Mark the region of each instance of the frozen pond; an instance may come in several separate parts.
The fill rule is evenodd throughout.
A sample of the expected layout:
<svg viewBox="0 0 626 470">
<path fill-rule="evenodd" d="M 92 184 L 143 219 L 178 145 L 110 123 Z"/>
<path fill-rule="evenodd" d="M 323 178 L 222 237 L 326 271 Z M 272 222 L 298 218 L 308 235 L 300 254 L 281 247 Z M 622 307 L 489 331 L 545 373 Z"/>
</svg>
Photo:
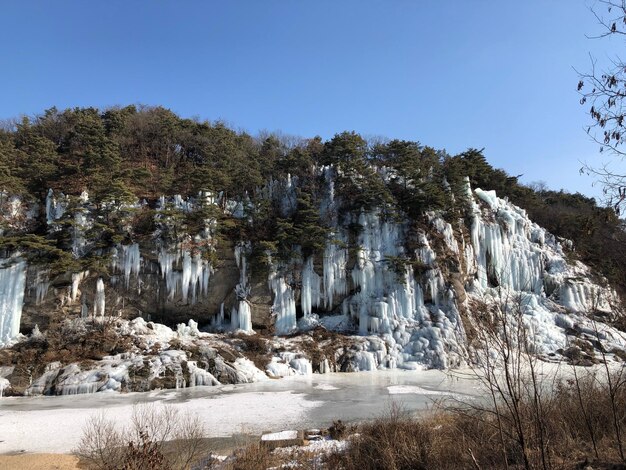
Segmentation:
<svg viewBox="0 0 626 470">
<path fill-rule="evenodd" d="M 124 394 L 110 393 L 56 397 L 25 397 L 0 399 L 0 453 L 27 452 L 70 452 L 77 444 L 85 421 L 94 414 L 100 412 L 123 425 L 128 422 L 134 404 L 143 403 L 168 404 L 201 417 L 205 423 L 210 437 L 227 437 L 239 434 L 259 434 L 265 431 L 278 431 L 291 428 L 328 427 L 336 418 L 349 422 L 372 418 L 383 414 L 394 401 L 408 411 L 426 410 L 435 400 L 449 396 L 470 400 L 478 394 L 478 384 L 467 375 L 458 373 L 448 374 L 437 370 L 423 371 L 385 371 L 301 376 L 255 383 Z"/>
</svg>

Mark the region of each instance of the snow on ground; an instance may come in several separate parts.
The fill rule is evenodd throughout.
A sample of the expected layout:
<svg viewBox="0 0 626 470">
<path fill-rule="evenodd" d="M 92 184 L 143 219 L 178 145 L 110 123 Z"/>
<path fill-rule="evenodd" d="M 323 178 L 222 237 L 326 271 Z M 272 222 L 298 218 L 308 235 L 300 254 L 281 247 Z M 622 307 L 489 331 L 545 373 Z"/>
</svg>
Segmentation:
<svg viewBox="0 0 626 470">
<path fill-rule="evenodd" d="M 266 434 L 262 435 L 261 440 L 264 441 L 271 441 L 290 440 L 298 438 L 298 430 L 285 430 L 287 431 L 282 431 L 274 433 Z"/>
<path fill-rule="evenodd" d="M 322 454 L 328 454 L 332 452 L 345 450 L 348 445 L 348 440 L 334 440 L 330 439 L 323 439 L 315 441 L 310 441 L 306 446 L 291 446 L 278 448 L 274 450 L 274 454 L 291 455 L 306 452 L 314 453 L 317 457 Z"/>
</svg>

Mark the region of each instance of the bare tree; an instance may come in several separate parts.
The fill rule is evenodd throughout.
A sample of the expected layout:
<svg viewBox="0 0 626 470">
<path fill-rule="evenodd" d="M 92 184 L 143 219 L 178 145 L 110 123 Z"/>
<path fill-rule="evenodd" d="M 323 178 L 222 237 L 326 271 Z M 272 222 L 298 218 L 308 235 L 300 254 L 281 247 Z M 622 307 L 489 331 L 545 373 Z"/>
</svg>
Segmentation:
<svg viewBox="0 0 626 470">
<path fill-rule="evenodd" d="M 489 400 L 474 403 L 469 406 L 476 413 L 471 415 L 494 427 L 499 439 L 499 445 L 502 457 L 501 468 L 517 467 L 549 469 L 553 467 L 547 419 L 554 405 L 551 391 L 557 386 L 541 376 L 539 355 L 534 341 L 535 333 L 526 313 L 526 298 L 523 292 L 516 292 L 500 287 L 493 290 L 492 296 L 473 306 L 477 325 L 477 344 L 474 350 L 474 376 L 481 384 Z M 466 403 L 454 410 L 463 412 Z"/>
<path fill-rule="evenodd" d="M 125 441 L 123 436 L 115 422 L 106 418 L 104 412 L 101 412 L 88 419 L 84 427 L 82 436 L 78 446 L 75 452 L 90 468 L 101 470 L 106 470 L 121 466 L 124 456 L 124 449 Z"/>
<path fill-rule="evenodd" d="M 626 139 L 626 109 L 624 101 L 626 97 L 626 64 L 618 57 L 613 58 L 607 66 L 600 67 L 596 58 L 591 57 L 591 68 L 589 72 L 579 74 L 578 91 L 581 95 L 580 104 L 589 106 L 588 111 L 592 122 L 586 129 L 589 136 L 600 145 L 600 151 L 609 153 L 616 157 L 616 163 L 623 163 L 626 156 L 623 146 Z M 606 200 L 618 213 L 626 204 L 626 171 L 607 164 L 599 167 L 586 163 L 580 171 L 596 177 L 602 185 Z M 621 37 L 626 35 L 626 0 L 598 0 L 591 10 L 601 28 L 601 33 L 591 38 Z"/>
<path fill-rule="evenodd" d="M 176 470 L 190 469 L 193 464 L 208 456 L 210 450 L 206 436 L 206 430 L 199 417 L 181 413 L 173 407 L 148 404 L 134 406 L 129 427 L 125 428 L 109 419 L 102 413 L 95 415 L 88 420 L 84 428 L 83 435 L 75 452 L 92 468 L 99 470 L 153 468 L 161 467 Z"/>
</svg>

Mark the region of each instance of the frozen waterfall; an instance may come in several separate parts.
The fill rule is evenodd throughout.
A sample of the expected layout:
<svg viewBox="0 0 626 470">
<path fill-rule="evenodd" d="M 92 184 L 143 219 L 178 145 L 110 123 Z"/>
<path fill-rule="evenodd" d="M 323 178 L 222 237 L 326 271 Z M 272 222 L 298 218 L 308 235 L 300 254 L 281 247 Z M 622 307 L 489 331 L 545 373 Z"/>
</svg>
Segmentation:
<svg viewBox="0 0 626 470">
<path fill-rule="evenodd" d="M 489 285 L 501 286 L 511 288 L 517 291 L 540 293 L 543 286 L 543 273 L 544 269 L 540 245 L 532 241 L 545 238 L 545 231 L 536 226 L 534 228 L 523 210 L 509 204 L 496 197 L 495 191 L 483 191 L 477 188 L 474 193 L 491 208 L 496 214 L 498 221 L 494 222 L 486 222 L 480 213 L 478 206 L 474 204 L 474 217 L 471 229 L 471 239 L 476 255 L 480 287 L 485 288 Z"/>
<path fill-rule="evenodd" d="M 313 307 L 317 307 L 320 305 L 321 289 L 321 277 L 314 271 L 313 258 L 309 257 L 302 270 L 301 306 L 304 316 L 309 316 L 312 312 Z"/>
<path fill-rule="evenodd" d="M 20 326 L 26 278 L 26 262 L 21 260 L 11 264 L 7 264 L 12 261 L 4 260 L 4 264 L 0 267 L 0 344 L 4 344 L 18 335 Z"/>
<path fill-rule="evenodd" d="M 231 326 L 233 330 L 239 329 L 248 332 L 253 332 L 251 313 L 251 306 L 247 299 L 250 292 L 250 288 L 248 278 L 247 257 L 247 253 L 250 249 L 250 244 L 240 243 L 235 248 L 235 257 L 237 265 L 240 271 L 240 279 L 235 288 L 236 295 L 239 301 L 237 309 L 233 309 L 231 316 Z M 221 314 L 223 320 L 223 312 Z"/>
<path fill-rule="evenodd" d="M 278 335 L 285 335 L 293 333 L 296 329 L 296 308 L 294 291 L 284 278 L 280 276 L 275 272 L 272 272 L 269 277 L 269 283 L 274 299 L 272 307 L 272 313 L 276 316 L 275 323 L 275 333 Z"/>
</svg>

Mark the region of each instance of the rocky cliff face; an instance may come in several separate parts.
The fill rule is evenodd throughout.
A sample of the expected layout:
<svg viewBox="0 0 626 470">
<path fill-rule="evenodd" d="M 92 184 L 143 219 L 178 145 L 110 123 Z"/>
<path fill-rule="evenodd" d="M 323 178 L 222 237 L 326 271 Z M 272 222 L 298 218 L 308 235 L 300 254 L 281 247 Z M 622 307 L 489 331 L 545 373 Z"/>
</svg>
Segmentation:
<svg viewBox="0 0 626 470">
<path fill-rule="evenodd" d="M 622 315 L 620 301 L 610 286 L 573 257 L 574 249 L 567 240 L 560 240 L 530 221 L 524 210 L 498 198 L 494 192 L 468 186 L 457 217 L 447 221 L 433 211 L 417 222 L 379 208 L 359 211 L 343 211 L 345 201 L 335 197 L 335 168 L 326 166 L 317 171 L 323 186 L 319 212 L 331 228 L 324 249 L 305 256 L 297 245 L 288 255 L 268 252 L 265 266 L 251 263 L 251 240 L 218 238 L 218 217 L 204 217 L 196 234 L 180 230 L 176 220 L 186 214 L 219 212 L 233 219 L 251 218 L 258 200 L 272 201 L 286 217 L 296 209 L 297 180 L 273 181 L 253 200 L 231 201 L 222 196 L 204 192 L 195 198 L 163 197 L 151 205 L 144 201 L 111 208 L 110 213 L 120 214 L 129 236 L 124 241 L 105 248 L 89 236 L 90 228 L 108 221 L 99 219 L 87 193 L 73 199 L 51 191 L 38 207 L 7 196 L 1 210 L 6 228 L 25 231 L 38 212 L 45 213 L 47 232 L 65 236 L 75 259 L 93 259 L 92 268 L 54 274 L 49 265 L 31 263 L 28 251 L 6 251 L 0 267 L 0 341 L 5 345 L 0 372 L 5 387 L 17 393 L 73 393 L 108 389 L 136 389 L 256 380 L 267 374 L 275 376 L 336 370 L 350 371 L 383 368 L 456 367 L 469 360 L 479 329 L 494 308 L 506 313 L 512 322 L 523 325 L 536 353 L 545 357 L 569 356 L 573 348 L 591 359 L 598 346 L 622 358 L 626 342 L 611 322 Z M 33 343 L 52 342 L 44 337 L 62 329 L 75 340 L 99 334 L 116 345 L 101 350 L 82 365 L 73 352 L 63 359 L 51 356 L 44 369 L 31 368 L 28 373 L 18 356 Z M 133 237 L 138 212 L 149 212 L 154 229 L 146 238 Z M 112 335 L 94 327 L 108 322 Z M 263 334 L 264 340 L 251 341 L 255 332 Z M 176 331 L 159 324 L 180 325 Z M 254 355 L 256 367 L 244 358 Z M 63 351 L 72 349 L 61 341 Z"/>
</svg>

